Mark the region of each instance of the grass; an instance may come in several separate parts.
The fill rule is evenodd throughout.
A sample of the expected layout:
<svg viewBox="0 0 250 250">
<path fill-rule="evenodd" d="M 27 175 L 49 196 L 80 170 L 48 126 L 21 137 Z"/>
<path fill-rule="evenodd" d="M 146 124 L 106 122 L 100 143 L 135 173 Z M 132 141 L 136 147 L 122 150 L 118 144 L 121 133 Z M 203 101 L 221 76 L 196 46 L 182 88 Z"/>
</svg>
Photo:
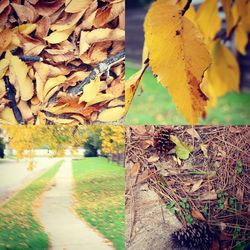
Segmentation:
<svg viewBox="0 0 250 250">
<path fill-rule="evenodd" d="M 154 124 L 156 125 L 165 124 L 171 125 L 186 124 L 185 119 L 177 112 L 176 107 L 166 89 L 158 82 L 150 71 L 146 71 L 142 83 L 143 91 L 141 94 L 139 88 L 138 90 L 126 118 L 126 124 Z M 219 99 L 217 106 L 214 108 L 210 109 L 205 120 L 200 120 L 200 124 L 208 124 L 239 125 L 250 124 L 250 93 L 230 93 Z M 129 64 L 126 68 L 126 77 L 130 76 L 138 70 Z"/>
<path fill-rule="evenodd" d="M 73 174 L 75 181 L 75 188 L 74 188 L 76 199 L 78 203 L 76 209 L 77 213 L 100 232 L 108 239 L 112 242 L 116 249 L 121 250 L 125 249 L 124 242 L 124 237 L 125 229 L 124 222 L 125 218 L 124 203 L 124 168 L 108 161 L 104 158 L 84 158 L 86 159 L 73 161 Z"/>
<path fill-rule="evenodd" d="M 9 201 L 3 205 L 0 209 L 0 249 L 24 250 L 29 249 L 48 249 L 48 237 L 39 224 L 35 217 L 33 213 L 32 207 L 32 203 L 41 195 L 49 181 L 54 177 L 58 170 L 61 165 L 62 161 L 59 161 L 40 177 L 32 182 L 32 183 L 18 193 Z"/>
</svg>

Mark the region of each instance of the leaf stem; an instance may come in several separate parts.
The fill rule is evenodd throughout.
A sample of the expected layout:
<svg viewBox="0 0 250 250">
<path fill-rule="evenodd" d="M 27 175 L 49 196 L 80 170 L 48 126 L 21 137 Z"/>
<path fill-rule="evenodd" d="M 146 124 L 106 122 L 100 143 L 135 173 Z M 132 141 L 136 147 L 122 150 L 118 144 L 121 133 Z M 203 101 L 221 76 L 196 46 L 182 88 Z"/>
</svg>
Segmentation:
<svg viewBox="0 0 250 250">
<path fill-rule="evenodd" d="M 188 0 L 186 4 L 182 10 L 181 13 L 182 16 L 184 16 L 184 15 L 188 9 L 189 9 L 192 2 L 192 0 Z"/>
</svg>

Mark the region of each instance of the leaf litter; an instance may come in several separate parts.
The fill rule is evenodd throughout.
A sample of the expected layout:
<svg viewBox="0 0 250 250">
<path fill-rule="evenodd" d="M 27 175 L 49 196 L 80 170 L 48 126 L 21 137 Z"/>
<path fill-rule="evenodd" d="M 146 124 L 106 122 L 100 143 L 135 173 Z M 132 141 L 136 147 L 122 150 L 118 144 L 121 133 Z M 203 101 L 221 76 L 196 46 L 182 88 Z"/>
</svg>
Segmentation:
<svg viewBox="0 0 250 250">
<path fill-rule="evenodd" d="M 135 126 L 127 127 L 126 138 L 126 166 L 136 166 L 136 172 L 135 167 L 126 169 L 133 172 L 129 175 L 133 180 L 127 188 L 127 193 L 131 192 L 132 188 L 147 184 L 148 187 L 156 192 L 164 203 L 167 209 L 176 216 L 183 226 L 199 221 L 204 221 L 210 225 L 217 233 L 220 238 L 212 245 L 220 245 L 220 249 L 231 249 L 237 246 L 242 246 L 250 240 L 250 219 L 249 215 L 250 211 L 250 186 L 249 182 L 250 174 L 250 126 L 244 126 Z M 189 156 L 185 155 L 184 159 L 179 158 L 176 151 L 170 148 L 163 153 L 159 149 L 159 143 L 155 143 L 155 135 L 158 139 L 160 132 L 164 131 L 164 138 L 166 138 L 166 130 L 169 135 L 169 140 L 176 137 L 181 144 L 193 150 L 189 152 Z M 135 219 L 130 227 L 130 230 L 135 230 L 132 225 L 137 223 Z M 149 146 L 143 148 L 144 142 Z M 131 208 L 131 211 L 136 210 L 136 208 Z M 128 238 L 129 243 L 132 239 Z M 166 141 L 165 144 L 170 143 Z"/>
<path fill-rule="evenodd" d="M 0 2 L 0 33 L 1 37 L 0 54 L 0 122 L 8 124 L 67 124 L 72 125 L 86 123 L 113 121 L 119 120 L 124 116 L 125 98 L 124 76 L 125 70 L 124 62 L 125 56 L 124 48 L 125 32 L 125 0 L 119 0 L 89 0 L 85 1 L 73 0 L 55 0 L 51 1 L 37 0 L 14 1 L 6 0 Z"/>
</svg>

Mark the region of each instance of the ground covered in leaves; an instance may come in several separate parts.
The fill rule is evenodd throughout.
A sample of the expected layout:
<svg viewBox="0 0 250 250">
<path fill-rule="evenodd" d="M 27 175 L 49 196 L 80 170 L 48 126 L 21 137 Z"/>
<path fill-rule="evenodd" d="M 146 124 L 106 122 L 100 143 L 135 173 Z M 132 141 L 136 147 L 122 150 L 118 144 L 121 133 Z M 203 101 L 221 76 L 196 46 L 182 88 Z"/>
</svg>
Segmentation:
<svg viewBox="0 0 250 250">
<path fill-rule="evenodd" d="M 125 26 L 124 13 L 125 5 L 124 0 L 110 0 L 106 1 L 98 0 L 54 0 L 50 1 L 40 0 L 2 0 L 0 4 L 0 35 L 2 41 L 0 45 L 0 123 L 14 124 L 18 123 L 27 124 L 75 124 L 98 121 L 103 122 L 119 120 L 124 115 L 124 62 L 125 56 L 124 52 Z"/>
<path fill-rule="evenodd" d="M 250 176 L 250 126 L 199 126 L 195 127 L 185 126 L 135 126 L 127 128 L 126 164 L 129 168 L 129 175 L 134 178 L 134 182 L 129 187 L 146 184 L 157 193 L 169 211 L 177 217 L 184 227 L 195 222 L 208 223 L 215 236 L 210 249 L 243 249 L 250 241 L 250 222 L 249 218 L 250 206 L 249 180 Z M 131 224 L 132 228 L 135 221 Z"/>
</svg>

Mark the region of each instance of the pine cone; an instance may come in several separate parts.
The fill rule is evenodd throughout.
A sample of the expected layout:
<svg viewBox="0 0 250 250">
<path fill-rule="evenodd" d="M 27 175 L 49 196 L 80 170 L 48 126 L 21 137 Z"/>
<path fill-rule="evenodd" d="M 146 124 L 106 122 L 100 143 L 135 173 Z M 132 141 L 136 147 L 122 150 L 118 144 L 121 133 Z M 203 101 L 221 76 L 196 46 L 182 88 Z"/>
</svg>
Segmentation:
<svg viewBox="0 0 250 250">
<path fill-rule="evenodd" d="M 209 250 L 213 240 L 214 236 L 209 227 L 206 223 L 195 223 L 177 231 L 172 234 L 173 249 L 178 249 L 197 250 Z"/>
<path fill-rule="evenodd" d="M 166 128 L 162 128 L 158 130 L 154 136 L 154 146 L 156 149 L 159 155 L 166 155 L 169 151 L 175 147 L 175 145 L 170 139 L 171 130 Z"/>
</svg>

